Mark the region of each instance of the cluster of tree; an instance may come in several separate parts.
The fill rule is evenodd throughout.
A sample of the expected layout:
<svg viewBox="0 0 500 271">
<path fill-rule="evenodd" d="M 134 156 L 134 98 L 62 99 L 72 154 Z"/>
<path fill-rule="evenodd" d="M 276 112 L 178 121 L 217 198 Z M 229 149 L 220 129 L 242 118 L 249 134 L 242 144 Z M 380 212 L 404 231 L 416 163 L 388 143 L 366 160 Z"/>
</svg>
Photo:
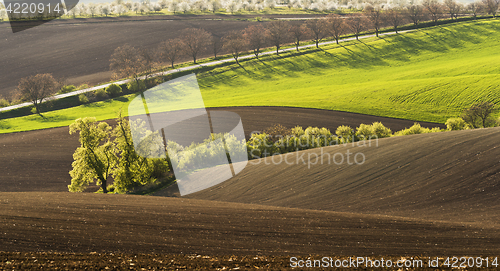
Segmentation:
<svg viewBox="0 0 500 271">
<path fill-rule="evenodd" d="M 74 160 L 72 164 L 73 169 L 69 172 L 71 176 L 71 183 L 68 187 L 70 192 L 83 192 L 92 182 L 100 186 L 103 193 L 110 191 L 117 193 L 125 193 L 136 187 L 152 183 L 169 173 L 169 164 L 166 157 L 162 158 L 145 158 L 137 154 L 136 147 L 141 148 L 142 151 L 164 151 L 158 146 L 164 146 L 158 142 L 158 135 L 147 131 L 142 135 L 141 146 L 134 146 L 130 127 L 141 123 L 130 123 L 124 118 L 120 117 L 114 128 L 105 122 L 96 122 L 96 118 L 78 118 L 70 127 L 69 134 L 79 133 L 80 146 L 76 150 L 73 156 Z M 112 186 L 107 185 L 113 179 Z"/>
</svg>

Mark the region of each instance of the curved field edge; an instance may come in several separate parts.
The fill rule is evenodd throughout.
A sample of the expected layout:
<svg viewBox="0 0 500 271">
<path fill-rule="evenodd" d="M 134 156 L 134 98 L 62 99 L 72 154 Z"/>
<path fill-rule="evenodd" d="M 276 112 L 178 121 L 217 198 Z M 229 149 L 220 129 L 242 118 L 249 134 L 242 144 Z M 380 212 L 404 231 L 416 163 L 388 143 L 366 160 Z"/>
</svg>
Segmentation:
<svg viewBox="0 0 500 271">
<path fill-rule="evenodd" d="M 264 106 L 279 106 L 324 109 L 419 121 L 442 123 L 448 118 L 458 116 L 463 108 L 477 101 L 485 100 L 500 103 L 499 84 L 500 40 L 500 22 L 496 20 L 484 20 L 474 22 L 458 23 L 418 30 L 414 32 L 348 42 L 311 49 L 266 56 L 260 58 L 241 61 L 240 65 L 234 64 L 198 72 L 197 77 L 206 107 Z M 10 119 L 0 120 L 0 133 L 6 133 L 66 126 L 79 117 L 93 116 L 100 120 L 115 119 L 120 110 L 127 116 L 127 107 L 133 95 L 97 103 L 44 113 L 45 119 L 34 115 Z"/>
</svg>

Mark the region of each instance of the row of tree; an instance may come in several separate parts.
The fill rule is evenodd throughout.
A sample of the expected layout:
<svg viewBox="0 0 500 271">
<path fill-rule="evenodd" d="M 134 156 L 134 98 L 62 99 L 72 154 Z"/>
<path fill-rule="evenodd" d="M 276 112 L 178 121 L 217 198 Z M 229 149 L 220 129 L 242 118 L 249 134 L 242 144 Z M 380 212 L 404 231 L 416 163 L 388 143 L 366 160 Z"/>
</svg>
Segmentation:
<svg viewBox="0 0 500 271">
<path fill-rule="evenodd" d="M 373 1 L 357 0 L 286 0 L 278 2 L 274 0 L 215 0 L 205 1 L 199 0 L 195 1 L 183 0 L 161 0 L 157 2 L 152 2 L 149 0 L 143 0 L 140 2 L 134 2 L 118 0 L 111 3 L 89 4 L 80 3 L 72 9 L 68 11 L 68 16 L 73 17 L 79 16 L 84 17 L 106 16 L 113 15 L 121 15 L 131 12 L 143 14 L 156 13 L 166 9 L 174 14 L 190 12 L 216 12 L 223 11 L 232 13 L 242 11 L 260 11 L 266 9 L 274 9 L 279 3 L 284 4 L 289 8 L 309 10 L 320 12 L 331 12 L 348 9 L 362 11 L 374 6 L 383 10 L 398 9 L 406 8 L 418 13 L 420 9 L 425 10 L 435 19 L 439 19 L 439 16 L 446 13 L 453 16 L 463 13 L 475 14 L 483 12 L 495 15 L 498 11 L 500 0 L 487 0 L 477 1 L 466 5 L 458 3 L 453 0 L 444 0 L 443 4 L 435 0 L 424 0 L 418 3 L 413 1 L 409 2 L 405 0 Z M 0 19 L 7 17 L 7 14 L 0 4 Z M 24 14 L 16 14 L 20 17 Z M 29 16 L 33 14 L 25 14 L 25 16 Z"/>
<path fill-rule="evenodd" d="M 117 77 L 132 77 L 138 79 L 141 74 L 150 75 L 160 63 L 169 63 L 173 69 L 175 63 L 183 57 L 190 57 L 195 64 L 200 56 L 210 52 L 216 59 L 222 52 L 231 54 L 237 62 L 242 53 L 251 50 L 257 58 L 263 49 L 270 46 L 275 47 L 278 55 L 281 47 L 285 44 L 293 43 L 298 51 L 301 42 L 312 39 L 318 48 L 319 43 L 326 38 L 334 39 L 338 43 L 342 36 L 352 34 L 358 38 L 361 33 L 368 31 L 374 31 L 377 37 L 381 28 L 391 27 L 397 32 L 400 26 L 411 23 L 418 27 L 422 21 L 433 20 L 436 24 L 445 10 L 450 18 L 457 20 L 460 14 L 460 4 L 453 0 L 446 0 L 443 5 L 433 0 L 427 0 L 421 5 L 413 5 L 403 9 L 395 8 L 384 10 L 379 6 L 367 6 L 363 13 L 343 16 L 335 14 L 331 14 L 323 18 L 307 20 L 301 23 L 279 20 L 250 26 L 242 31 L 231 31 L 221 38 L 202 29 L 190 28 L 183 31 L 182 37 L 166 40 L 153 50 L 147 49 L 140 49 L 127 45 L 118 47 L 112 55 L 110 67 L 115 73 Z M 477 16 L 482 9 L 492 14 L 497 14 L 487 7 L 489 2 L 498 0 L 484 0 L 484 2 L 470 4 L 475 6 L 473 15 Z"/>
</svg>

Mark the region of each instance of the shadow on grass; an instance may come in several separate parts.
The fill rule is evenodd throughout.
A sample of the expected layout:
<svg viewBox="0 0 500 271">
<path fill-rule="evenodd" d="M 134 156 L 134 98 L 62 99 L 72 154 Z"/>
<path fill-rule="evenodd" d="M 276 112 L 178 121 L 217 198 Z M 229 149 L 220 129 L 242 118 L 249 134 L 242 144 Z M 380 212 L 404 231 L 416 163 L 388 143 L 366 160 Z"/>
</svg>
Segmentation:
<svg viewBox="0 0 500 271">
<path fill-rule="evenodd" d="M 7 130 L 12 128 L 12 126 L 6 122 L 4 121 L 0 121 L 0 130 Z"/>
<path fill-rule="evenodd" d="M 28 116 L 27 120 L 39 122 L 44 123 L 61 122 L 70 120 L 74 120 L 74 119 L 65 115 L 58 115 L 60 114 L 55 115 L 51 115 L 47 116 L 48 115 L 39 116 L 41 115 L 33 114 L 35 115 Z"/>
</svg>

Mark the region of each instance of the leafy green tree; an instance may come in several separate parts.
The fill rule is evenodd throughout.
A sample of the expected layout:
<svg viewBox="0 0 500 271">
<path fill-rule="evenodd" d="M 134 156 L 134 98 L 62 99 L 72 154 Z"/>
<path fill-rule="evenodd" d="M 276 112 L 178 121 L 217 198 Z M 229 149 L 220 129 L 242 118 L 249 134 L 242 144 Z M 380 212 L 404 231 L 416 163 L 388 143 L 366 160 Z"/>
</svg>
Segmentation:
<svg viewBox="0 0 500 271">
<path fill-rule="evenodd" d="M 169 168 L 162 146 L 162 139 L 157 132 L 152 132 L 144 128 L 145 123 L 141 121 L 134 122 L 130 125 L 128 120 L 120 116 L 116 126 L 112 133 L 115 138 L 114 142 L 117 153 L 117 162 L 116 166 L 113 170 L 115 192 L 120 193 L 124 193 L 137 186 L 144 185 L 154 182 L 163 174 L 168 172 Z M 137 146 L 140 156 L 136 151 L 132 136 L 131 125 L 133 132 L 141 134 L 136 138 L 141 138 L 140 142 Z M 144 158 L 147 157 L 165 157 L 163 158 Z"/>
<path fill-rule="evenodd" d="M 113 150 L 113 145 L 110 137 L 112 128 L 107 123 L 103 122 L 97 123 L 95 118 L 86 117 L 88 118 L 80 118 L 70 125 L 70 134 L 79 133 L 79 139 L 81 146 L 77 148 L 73 156 L 74 160 L 72 164 L 73 168 L 69 173 L 72 178 L 71 183 L 68 187 L 70 192 L 81 192 L 85 190 L 89 184 L 94 182 L 101 187 L 103 193 L 107 193 L 107 182 L 116 163 L 116 156 Z"/>
</svg>

